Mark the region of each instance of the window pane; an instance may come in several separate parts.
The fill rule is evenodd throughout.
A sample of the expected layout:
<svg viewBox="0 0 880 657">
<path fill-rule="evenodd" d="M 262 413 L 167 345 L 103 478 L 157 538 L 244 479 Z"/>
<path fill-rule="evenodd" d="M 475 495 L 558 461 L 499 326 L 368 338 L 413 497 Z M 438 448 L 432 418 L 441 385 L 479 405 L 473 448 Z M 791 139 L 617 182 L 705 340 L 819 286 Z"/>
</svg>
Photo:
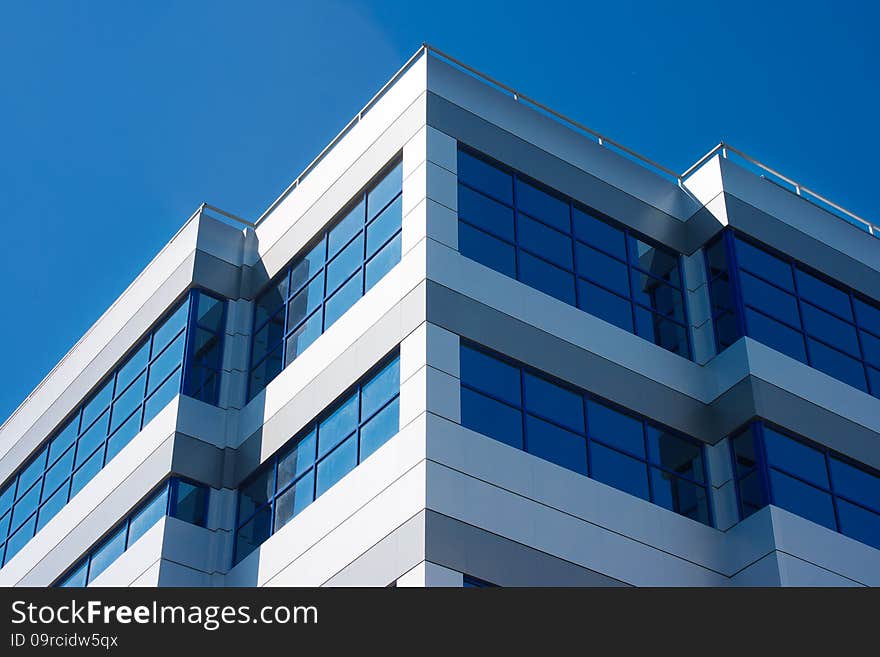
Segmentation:
<svg viewBox="0 0 880 657">
<path fill-rule="evenodd" d="M 270 506 L 265 506 L 251 519 L 243 526 L 238 529 L 236 533 L 235 554 L 235 562 L 238 563 L 255 549 L 268 538 L 271 532 L 271 528 L 272 518 Z"/>
<path fill-rule="evenodd" d="M 587 404 L 587 420 L 589 435 L 609 445 L 620 448 L 644 458 L 645 454 L 644 438 L 642 421 L 617 411 L 605 405 L 588 399 Z"/>
<path fill-rule="evenodd" d="M 362 272 L 358 272 L 333 295 L 327 302 L 325 306 L 324 317 L 324 326 L 326 330 L 353 305 L 359 300 L 362 295 L 363 282 L 362 277 Z"/>
<path fill-rule="evenodd" d="M 85 587 L 87 583 L 86 579 L 87 573 L 87 568 L 88 564 L 87 560 L 83 560 L 72 573 L 69 574 L 63 581 L 59 582 L 59 587 Z"/>
<path fill-rule="evenodd" d="M 325 455 L 345 438 L 354 432 L 357 428 L 359 416 L 358 411 L 358 396 L 355 392 L 340 404 L 336 408 L 329 416 L 320 423 L 318 434 L 318 459 Z"/>
<path fill-rule="evenodd" d="M 647 310 L 640 306 L 635 306 L 636 324 L 636 334 L 672 352 L 688 358 L 689 352 L 686 329 L 681 325 L 660 315 Z"/>
<path fill-rule="evenodd" d="M 826 310 L 834 313 L 850 321 L 853 319 L 849 294 L 797 268 L 795 273 L 799 296 L 806 299 L 815 305 Z"/>
<path fill-rule="evenodd" d="M 520 250 L 519 257 L 519 278 L 522 282 L 561 300 L 571 305 L 575 305 L 574 276 L 570 273 L 524 252 Z"/>
<path fill-rule="evenodd" d="M 397 234 L 389 243 L 385 245 L 379 253 L 372 257 L 366 266 L 366 289 L 369 290 L 399 262 L 401 258 L 401 234 Z"/>
<path fill-rule="evenodd" d="M 73 444 L 77 436 L 79 420 L 78 415 L 71 419 L 52 441 L 49 448 L 49 454 L 48 459 L 51 464 L 59 455 L 66 451 L 69 446 Z"/>
<path fill-rule="evenodd" d="M 880 515 L 842 500 L 838 500 L 837 506 L 841 529 L 842 533 L 864 543 L 880 549 Z"/>
<path fill-rule="evenodd" d="M 328 295 L 338 288 L 349 276 L 359 268 L 363 262 L 364 258 L 364 240 L 363 233 L 362 233 L 350 243 L 328 264 L 326 288 Z"/>
<path fill-rule="evenodd" d="M 114 401 L 111 412 L 111 419 L 110 432 L 115 431 L 122 423 L 126 421 L 135 409 L 139 407 L 144 398 L 147 376 L 144 371 L 133 384 Z"/>
<path fill-rule="evenodd" d="M 762 484 L 760 472 L 755 471 L 738 481 L 738 487 L 742 509 L 742 518 L 744 519 L 765 506 L 767 503 Z"/>
<path fill-rule="evenodd" d="M 160 386 L 169 374 L 182 363 L 185 345 L 185 335 L 181 334 L 157 359 L 152 362 L 149 369 L 148 388 L 147 394 L 151 393 Z"/>
<path fill-rule="evenodd" d="M 723 312 L 732 312 L 734 307 L 731 287 L 726 275 L 712 281 L 709 286 L 710 299 L 713 315 Z M 743 271 L 743 275 L 747 275 Z"/>
<path fill-rule="evenodd" d="M 249 391 L 251 398 L 265 388 L 268 383 L 276 377 L 282 368 L 282 346 L 279 346 L 262 361 L 257 364 L 252 370 L 250 374 Z"/>
<path fill-rule="evenodd" d="M 730 438 L 734 455 L 734 461 L 736 470 L 735 475 L 739 477 L 756 467 L 757 463 L 757 458 L 755 448 L 755 440 L 752 427 L 750 427 Z"/>
<path fill-rule="evenodd" d="M 462 425 L 473 430 L 519 449 L 523 449 L 522 424 L 522 416 L 520 411 L 465 388 L 461 388 L 461 409 Z"/>
<path fill-rule="evenodd" d="M 11 512 L 7 512 L 7 513 L 0 515 L 0 544 L 7 539 L 10 527 Z M 2 554 L 2 548 L 0 548 L 0 554 Z"/>
<path fill-rule="evenodd" d="M 762 343 L 802 362 L 807 362 L 802 334 L 766 316 L 746 308 L 745 316 L 748 335 Z"/>
<path fill-rule="evenodd" d="M 399 399 L 395 399 L 371 419 L 361 428 L 360 437 L 360 462 L 365 459 L 399 431 Z"/>
<path fill-rule="evenodd" d="M 68 500 L 68 491 L 66 485 L 60 488 L 43 503 L 39 511 L 36 529 L 38 531 L 48 523 L 66 504 Z"/>
<path fill-rule="evenodd" d="M 525 406 L 526 410 L 544 417 L 564 426 L 584 434 L 584 416 L 582 396 L 572 391 L 526 372 L 524 376 Z"/>
<path fill-rule="evenodd" d="M 398 197 L 395 201 L 390 204 L 378 217 L 374 219 L 367 229 L 367 256 L 369 257 L 388 241 L 390 237 L 396 233 L 401 227 L 402 217 L 402 197 Z"/>
<path fill-rule="evenodd" d="M 512 241 L 514 237 L 514 221 L 512 209 L 464 186 L 459 185 L 458 198 L 458 213 L 460 218 L 465 220 L 469 223 L 498 236 Z"/>
<path fill-rule="evenodd" d="M 102 388 L 87 402 L 83 408 L 81 424 L 81 428 L 85 428 L 109 406 L 112 397 L 113 387 L 113 379 L 111 377 L 102 384 Z"/>
<path fill-rule="evenodd" d="M 763 431 L 768 463 L 804 479 L 824 487 L 829 487 L 825 458 L 823 453 L 798 441 L 792 439 L 764 426 Z"/>
<path fill-rule="evenodd" d="M 178 394 L 180 390 L 181 368 L 178 368 L 176 372 L 163 383 L 159 388 L 146 402 L 144 410 L 144 417 L 143 424 L 144 426 Z"/>
<path fill-rule="evenodd" d="M 321 335 L 322 319 L 322 314 L 319 309 L 307 320 L 292 332 L 286 341 L 286 362 L 288 365 L 316 340 Z"/>
<path fill-rule="evenodd" d="M 221 338 L 219 334 L 213 333 L 198 326 L 192 335 L 193 347 L 192 362 L 196 365 L 216 370 L 221 368 Z"/>
<path fill-rule="evenodd" d="M 347 212 L 343 218 L 330 229 L 328 236 L 328 257 L 331 258 L 355 236 L 364 226 L 366 217 L 365 212 L 365 204 L 362 199 L 357 205 Z"/>
<path fill-rule="evenodd" d="M 132 516 L 129 527 L 128 544 L 130 546 L 135 542 L 162 518 L 166 513 L 168 485 L 163 487 L 162 491 Z"/>
<path fill-rule="evenodd" d="M 715 326 L 716 336 L 718 343 L 718 350 L 721 351 L 736 342 L 740 337 L 739 329 L 737 325 L 735 316 L 731 313 L 727 313 L 715 319 Z"/>
<path fill-rule="evenodd" d="M 317 485 L 316 496 L 320 495 L 331 487 L 352 470 L 357 464 L 358 453 L 357 436 L 351 436 L 317 465 Z"/>
<path fill-rule="evenodd" d="M 578 285 L 579 307 L 583 310 L 623 329 L 629 332 L 633 332 L 632 304 L 627 300 L 618 296 L 582 279 L 578 279 Z"/>
<path fill-rule="evenodd" d="M 459 222 L 459 251 L 463 255 L 512 278 L 516 278 L 515 247 L 474 228 L 463 222 Z"/>
<path fill-rule="evenodd" d="M 574 235 L 579 239 L 607 253 L 625 261 L 626 257 L 625 235 L 623 231 L 597 218 L 574 206 L 572 215 Z"/>
<path fill-rule="evenodd" d="M 457 173 L 460 180 L 475 188 L 487 193 L 509 204 L 513 204 L 512 178 L 509 174 L 459 149 Z"/>
<path fill-rule="evenodd" d="M 92 553 L 89 570 L 89 582 L 93 581 L 111 564 L 125 551 L 126 543 L 125 527 L 118 530 L 95 550 Z"/>
<path fill-rule="evenodd" d="M 288 278 L 286 272 L 279 281 L 273 284 L 263 293 L 257 298 L 255 306 L 254 326 L 260 326 L 270 317 L 276 314 L 286 301 L 288 294 Z"/>
<path fill-rule="evenodd" d="M 107 430 L 109 417 L 109 413 L 105 413 L 98 421 L 79 438 L 77 447 L 76 466 L 80 465 L 90 456 L 98 446 L 103 444 L 107 436 Z"/>
<path fill-rule="evenodd" d="M 740 275 L 740 280 L 743 302 L 775 318 L 783 321 L 794 327 L 800 327 L 800 317 L 796 297 L 743 271 Z"/>
<path fill-rule="evenodd" d="M 45 468 L 48 450 L 44 447 L 28 464 L 20 473 L 18 477 L 18 491 L 17 496 L 21 497 L 21 493 L 30 487 L 42 474 Z"/>
<path fill-rule="evenodd" d="M 805 329 L 808 334 L 857 357 L 860 355 L 858 341 L 854 327 L 807 303 L 803 303 L 802 307 Z"/>
<path fill-rule="evenodd" d="M 314 470 L 303 477 L 279 496 L 275 503 L 275 528 L 276 532 L 312 502 L 314 497 Z"/>
<path fill-rule="evenodd" d="M 118 371 L 116 379 L 115 394 L 117 396 L 141 373 L 145 370 L 149 359 L 149 353 L 150 345 L 148 339 L 138 349 L 126 362 Z"/>
<path fill-rule="evenodd" d="M 630 236 L 628 240 L 630 253 L 630 261 L 632 265 L 648 273 L 677 287 L 681 285 L 679 269 L 679 259 L 678 255 L 656 247 Z"/>
<path fill-rule="evenodd" d="M 658 280 L 641 273 L 636 270 L 632 270 L 632 282 L 633 296 L 636 301 L 656 312 L 675 320 L 680 323 L 685 323 L 685 313 L 683 296 L 680 290 Z"/>
<path fill-rule="evenodd" d="M 591 477 L 615 488 L 647 500 L 649 496 L 646 465 L 642 462 L 603 446 L 595 442 L 590 442 L 590 453 Z"/>
<path fill-rule="evenodd" d="M 291 448 L 278 459 L 278 480 L 276 489 L 281 490 L 307 470 L 314 464 L 316 456 L 317 431 L 313 429 L 304 436 Z"/>
<path fill-rule="evenodd" d="M 178 333 L 184 329 L 188 320 L 189 304 L 189 297 L 187 297 L 178 309 L 174 313 L 160 328 L 155 331 L 153 338 L 153 344 L 151 354 L 151 358 L 155 358 L 172 340 Z"/>
<path fill-rule="evenodd" d="M 867 391 L 867 386 L 864 367 L 862 363 L 840 352 L 814 340 L 807 339 L 811 366 L 863 391 Z"/>
<path fill-rule="evenodd" d="M 323 302 L 324 294 L 324 284 L 323 275 L 319 275 L 314 278 L 299 292 L 293 296 L 288 306 L 287 323 L 288 329 L 294 329 Z M 271 338 L 273 344 L 280 339 L 280 335 L 276 335 Z M 283 331 L 283 324 L 279 324 L 279 328 Z"/>
<path fill-rule="evenodd" d="M 707 247 L 705 252 L 708 268 L 708 277 L 711 279 L 716 277 L 723 273 L 726 273 L 728 269 L 727 264 L 725 247 L 723 239 L 718 239 L 711 245 Z"/>
<path fill-rule="evenodd" d="M 265 503 L 273 496 L 274 490 L 274 473 L 271 467 L 266 467 L 263 471 L 258 474 L 252 479 L 240 487 L 238 501 L 238 521 L 239 523 L 246 519 L 259 507 Z"/>
<path fill-rule="evenodd" d="M 323 238 L 312 247 L 310 251 L 292 264 L 290 278 L 290 293 L 295 293 L 323 267 L 326 245 Z"/>
<path fill-rule="evenodd" d="M 462 344 L 460 351 L 460 365 L 461 381 L 465 384 L 480 389 L 514 405 L 519 406 L 521 402 L 521 394 L 520 371 L 517 367 Z"/>
<path fill-rule="evenodd" d="M 259 361 L 267 352 L 276 348 L 283 338 L 284 332 L 284 309 L 281 309 L 270 319 L 268 323 L 261 327 L 256 329 L 253 340 L 252 353 L 252 361 Z"/>
<path fill-rule="evenodd" d="M 855 311 L 857 320 L 860 326 L 871 331 L 876 335 L 880 336 L 880 309 L 855 297 L 854 302 Z"/>
<path fill-rule="evenodd" d="M 772 491 L 774 504 L 796 514 L 832 529 L 836 529 L 834 511 L 830 495 L 810 485 L 803 483 L 776 470 L 770 469 L 770 483 Z"/>
<path fill-rule="evenodd" d="M 35 535 L 36 515 L 34 515 L 19 529 L 7 540 L 5 557 L 4 558 L 4 564 L 8 563 L 27 543 Z"/>
<path fill-rule="evenodd" d="M 24 522 L 28 517 L 36 511 L 40 500 L 41 489 L 39 481 L 20 496 L 20 498 L 13 508 L 11 527 L 14 529 Z"/>
<path fill-rule="evenodd" d="M 702 448 L 698 445 L 672 433 L 650 425 L 646 425 L 646 433 L 649 457 L 651 461 L 679 475 L 687 477 L 700 483 L 704 483 Z"/>
<path fill-rule="evenodd" d="M 43 489 L 44 487 L 43 501 L 58 488 L 57 487 L 69 477 L 73 468 L 74 452 L 74 448 L 69 448 L 67 452 L 61 457 L 47 471 L 44 480 Z M 3 509 L 0 509 L 1 514 Z"/>
<path fill-rule="evenodd" d="M 402 162 L 398 162 L 380 181 L 379 180 L 367 194 L 368 217 L 373 217 L 392 200 L 395 196 L 401 192 L 402 184 Z"/>
<path fill-rule="evenodd" d="M 846 496 L 854 501 L 864 505 L 880 509 L 880 477 L 833 457 L 830 460 L 831 476 L 835 493 Z"/>
<path fill-rule="evenodd" d="M 196 319 L 198 326 L 215 333 L 223 332 L 223 314 L 225 303 L 205 292 L 199 291 L 197 296 L 198 300 Z"/>
<path fill-rule="evenodd" d="M 70 499 L 73 499 L 76 494 L 100 471 L 103 466 L 103 448 L 99 448 L 74 474 L 72 480 L 70 495 Z"/>
<path fill-rule="evenodd" d="M 362 387 L 362 402 L 361 418 L 367 418 L 372 414 L 392 397 L 398 394 L 400 385 L 399 359 L 395 358 L 376 374 L 366 383 Z"/>
<path fill-rule="evenodd" d="M 15 494 L 15 479 L 13 478 L 9 485 L 0 492 L 0 516 L 10 509 L 14 500 Z"/>
<path fill-rule="evenodd" d="M 204 526 L 206 522 L 207 505 L 209 492 L 207 487 L 190 483 L 182 480 L 176 480 L 176 499 L 173 509 L 173 517 L 198 526 Z"/>
<path fill-rule="evenodd" d="M 737 261 L 740 268 L 745 269 L 789 291 L 793 291 L 792 269 L 789 264 L 738 238 L 735 240 Z"/>
<path fill-rule="evenodd" d="M 570 270 L 573 268 L 572 257 L 572 242 L 569 236 L 532 219 L 521 213 L 517 215 L 517 242 L 533 253 L 547 260 Z"/>
<path fill-rule="evenodd" d="M 630 290 L 628 279 L 627 268 L 625 264 L 590 247 L 578 244 L 576 249 L 577 265 L 578 274 L 589 279 L 593 282 L 624 296 L 629 296 Z"/>
<path fill-rule="evenodd" d="M 517 201 L 517 209 L 523 211 L 532 216 L 567 233 L 571 231 L 568 203 L 524 181 L 518 179 L 516 191 Z"/>
<path fill-rule="evenodd" d="M 555 426 L 527 414 L 526 419 L 526 442 L 528 452 L 534 455 L 581 474 L 587 475 L 587 457 L 586 438 Z"/>
<path fill-rule="evenodd" d="M 691 482 L 655 468 L 651 468 L 651 479 L 654 503 L 703 523 L 710 524 L 708 503 L 706 489 Z"/>
<path fill-rule="evenodd" d="M 863 356 L 866 361 L 880 367 L 880 339 L 864 331 L 860 331 L 860 341 L 861 343 Z"/>
</svg>

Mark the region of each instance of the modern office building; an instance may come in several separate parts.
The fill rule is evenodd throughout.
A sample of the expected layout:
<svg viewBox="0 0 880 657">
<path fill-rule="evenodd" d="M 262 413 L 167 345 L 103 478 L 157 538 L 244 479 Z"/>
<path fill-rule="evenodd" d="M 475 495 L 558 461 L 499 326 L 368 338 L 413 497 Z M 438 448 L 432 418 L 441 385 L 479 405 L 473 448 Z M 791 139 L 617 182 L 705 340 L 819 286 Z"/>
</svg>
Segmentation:
<svg viewBox="0 0 880 657">
<path fill-rule="evenodd" d="M 0 584 L 40 586 L 342 586 L 599 586 L 880 585 L 880 243 L 877 228 L 727 147 L 718 147 L 681 175 L 655 164 L 428 47 L 423 47 L 257 221 L 242 223 L 203 205 L 0 428 Z"/>
</svg>

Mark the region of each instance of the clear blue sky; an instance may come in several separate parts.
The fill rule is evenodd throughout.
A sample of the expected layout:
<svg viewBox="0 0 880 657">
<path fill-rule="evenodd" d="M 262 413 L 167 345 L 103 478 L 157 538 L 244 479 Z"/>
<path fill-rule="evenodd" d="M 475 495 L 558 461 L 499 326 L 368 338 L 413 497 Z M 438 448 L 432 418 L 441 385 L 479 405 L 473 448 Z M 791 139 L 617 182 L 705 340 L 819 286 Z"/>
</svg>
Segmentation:
<svg viewBox="0 0 880 657">
<path fill-rule="evenodd" d="M 3 3 L 0 13 L 0 269 L 4 285 L 3 320 L 0 324 L 0 420 L 5 419 L 166 242 L 202 199 L 246 217 L 256 217 L 424 40 L 674 169 L 683 170 L 722 138 L 864 216 L 878 221 L 876 152 L 880 151 L 880 45 L 875 33 L 880 13 L 866 2 L 669 2 L 556 3 L 552 2 L 278 2 L 112 2 Z"/>
</svg>

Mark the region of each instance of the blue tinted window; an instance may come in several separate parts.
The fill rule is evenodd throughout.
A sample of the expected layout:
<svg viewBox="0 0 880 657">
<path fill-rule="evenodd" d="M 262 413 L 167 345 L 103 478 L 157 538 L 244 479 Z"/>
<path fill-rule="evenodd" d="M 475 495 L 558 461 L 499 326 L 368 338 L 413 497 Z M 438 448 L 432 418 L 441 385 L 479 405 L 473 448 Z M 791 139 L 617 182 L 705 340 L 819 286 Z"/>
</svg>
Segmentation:
<svg viewBox="0 0 880 657">
<path fill-rule="evenodd" d="M 314 472 L 312 470 L 279 495 L 275 504 L 275 532 L 281 528 L 313 501 L 314 497 Z"/>
<path fill-rule="evenodd" d="M 880 509 L 880 476 L 873 474 L 849 464 L 837 458 L 831 457 L 830 462 L 831 475 L 836 493 L 843 495 L 858 503 Z"/>
<path fill-rule="evenodd" d="M 486 182 L 470 184 L 468 170 L 459 171 L 458 204 L 460 253 L 570 305 L 575 306 L 684 357 L 691 358 L 685 305 L 681 287 L 680 256 L 670 250 L 651 244 L 608 222 L 564 196 L 512 173 L 497 170 L 497 176 L 488 175 L 505 190 L 512 180 L 514 193 L 509 194 Z M 638 303 L 678 324 L 665 324 L 648 316 L 642 318 L 642 330 L 637 331 L 633 318 Z M 482 170 L 484 163 L 474 163 L 471 155 L 460 150 L 464 166 Z"/>
<path fill-rule="evenodd" d="M 167 500 L 167 488 L 163 487 L 162 492 L 149 501 L 139 510 L 132 515 L 129 526 L 129 537 L 128 541 L 130 546 L 136 541 L 160 520 L 166 514 Z"/>
<path fill-rule="evenodd" d="M 800 325 L 800 318 L 797 299 L 793 294 L 789 293 L 746 272 L 742 272 L 739 278 L 742 292 L 743 302 L 762 312 L 796 327 Z"/>
<path fill-rule="evenodd" d="M 126 534 L 123 527 L 110 537 L 100 546 L 95 551 L 91 556 L 88 581 L 92 582 L 114 561 L 125 551 Z"/>
<path fill-rule="evenodd" d="M 343 402 L 319 425 L 318 436 L 318 454 L 319 458 L 327 453 L 344 439 L 356 430 L 358 422 L 358 395 L 354 394 Z"/>
<path fill-rule="evenodd" d="M 581 395 L 541 378 L 535 376 L 527 372 L 524 376 L 525 406 L 527 410 L 576 431 L 583 433 L 585 429 L 584 424 L 583 400 Z"/>
<path fill-rule="evenodd" d="M 859 541 L 880 549 L 880 515 L 862 507 L 850 503 L 844 500 L 838 500 L 837 509 L 840 522 L 840 531 L 845 534 Z"/>
<path fill-rule="evenodd" d="M 553 463 L 582 474 L 587 475 L 587 452 L 586 439 L 582 436 L 541 420 L 532 416 L 526 416 L 526 439 L 528 452 Z"/>
<path fill-rule="evenodd" d="M 836 314 L 845 319 L 852 321 L 853 317 L 849 294 L 799 269 L 796 272 L 796 277 L 798 292 L 801 297 L 809 301 L 814 305 Z"/>
<path fill-rule="evenodd" d="M 702 457 L 702 447 L 668 431 L 648 425 L 646 431 L 649 458 L 651 462 L 659 465 L 675 474 L 685 476 L 700 483 L 704 483 L 704 471 Z"/>
<path fill-rule="evenodd" d="M 738 238 L 735 242 L 737 262 L 739 267 L 757 275 L 788 291 L 794 291 L 791 265 L 784 261 Z"/>
<path fill-rule="evenodd" d="M 301 438 L 288 450 L 279 457 L 278 464 L 277 484 L 276 489 L 280 490 L 284 488 L 291 482 L 312 467 L 315 462 L 316 456 L 317 432 L 313 429 Z"/>
<path fill-rule="evenodd" d="M 797 476 L 824 487 L 828 487 L 828 478 L 824 455 L 819 451 L 770 429 L 771 428 L 764 427 L 764 438 L 768 462 L 772 466 L 778 466 Z"/>
<path fill-rule="evenodd" d="M 654 503 L 703 523 L 709 525 L 709 506 L 705 488 L 680 477 L 675 476 L 665 471 L 655 468 L 651 468 L 651 484 Z"/>
<path fill-rule="evenodd" d="M 208 501 L 208 491 L 206 487 L 179 480 L 174 483 L 174 492 L 175 498 L 171 507 L 170 516 L 198 526 L 205 526 Z"/>
<path fill-rule="evenodd" d="M 522 412 L 466 388 L 461 388 L 461 409 L 462 425 L 519 449 L 523 448 L 522 425 Z"/>
<path fill-rule="evenodd" d="M 463 222 L 459 222 L 459 250 L 461 254 L 508 276 L 516 277 L 516 254 L 515 247 L 482 231 L 476 229 Z"/>
<path fill-rule="evenodd" d="M 880 309 L 865 302 L 860 299 L 856 298 L 853 301 L 857 320 L 860 326 L 869 330 L 880 337 Z"/>
<path fill-rule="evenodd" d="M 844 322 L 829 314 L 807 303 L 802 303 L 802 310 L 805 328 L 808 334 L 825 342 L 856 357 L 859 357 L 859 345 L 855 329 L 851 324 Z"/>
<path fill-rule="evenodd" d="M 317 465 L 317 485 L 316 494 L 320 495 L 336 483 L 357 465 L 358 457 L 358 446 L 356 436 L 351 436 Z"/>
<path fill-rule="evenodd" d="M 802 362 L 807 362 L 803 336 L 797 331 L 758 312 L 746 309 L 745 316 L 748 335 L 765 344 Z"/>
<path fill-rule="evenodd" d="M 599 481 L 644 499 L 649 499 L 647 475 L 647 469 L 643 462 L 594 442 L 590 446 L 590 454 L 591 476 Z"/>
<path fill-rule="evenodd" d="M 364 424 L 360 433 L 360 461 L 364 460 L 398 431 L 399 417 L 399 398 L 395 399 Z"/>
<path fill-rule="evenodd" d="M 66 485 L 57 490 L 40 506 L 37 522 L 36 531 L 42 529 L 66 504 L 68 500 L 68 493 Z"/>
<path fill-rule="evenodd" d="M 509 204 L 513 204 L 513 181 L 511 175 L 492 165 L 459 149 L 458 156 L 457 176 L 460 180 L 477 189 Z"/>
<path fill-rule="evenodd" d="M 771 470 L 769 475 L 774 504 L 801 516 L 832 529 L 836 529 L 836 525 L 831 495 L 815 487 L 800 481 L 776 470 Z"/>
<path fill-rule="evenodd" d="M 687 331 L 683 326 L 658 314 L 645 309 L 640 306 L 634 308 L 636 319 L 636 334 L 652 341 L 668 350 L 683 356 L 687 357 L 688 353 Z"/>
<path fill-rule="evenodd" d="M 831 376 L 862 390 L 867 390 L 864 367 L 861 362 L 843 353 L 809 338 L 807 342 L 810 358 L 810 364 L 817 369 L 826 373 Z"/>
<path fill-rule="evenodd" d="M 480 351 L 463 345 L 460 351 L 460 366 L 461 380 L 468 385 L 489 393 L 511 404 L 520 405 L 521 401 L 521 386 L 519 369 L 501 360 L 492 357 Z"/>
<path fill-rule="evenodd" d="M 388 401 L 397 395 L 400 385 L 399 360 L 395 359 L 381 370 L 368 382 L 362 387 L 362 417 L 368 418 Z"/>
<path fill-rule="evenodd" d="M 880 339 L 865 331 L 860 331 L 859 337 L 865 361 L 880 368 Z"/>
<path fill-rule="evenodd" d="M 248 383 L 248 401 L 255 396 L 289 364 L 305 350 L 401 260 L 402 189 L 402 168 L 399 162 L 354 198 L 302 252 L 298 254 L 259 297 L 255 306 Z"/>
<path fill-rule="evenodd" d="M 623 449 L 633 454 L 644 457 L 645 453 L 643 426 L 641 421 L 613 409 L 603 404 L 590 400 L 587 404 L 587 417 L 590 436 L 599 440 L 609 445 Z"/>
</svg>

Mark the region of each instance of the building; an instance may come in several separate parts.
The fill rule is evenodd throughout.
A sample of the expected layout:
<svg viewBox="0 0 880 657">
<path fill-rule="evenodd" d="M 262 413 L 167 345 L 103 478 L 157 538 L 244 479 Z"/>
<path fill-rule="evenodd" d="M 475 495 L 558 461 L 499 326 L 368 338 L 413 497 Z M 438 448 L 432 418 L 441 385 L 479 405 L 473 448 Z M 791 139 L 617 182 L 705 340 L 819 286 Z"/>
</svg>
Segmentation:
<svg viewBox="0 0 880 657">
<path fill-rule="evenodd" d="M 0 429 L 0 585 L 388 586 L 537 585 L 879 585 L 880 564 L 880 230 L 722 144 L 682 175 L 670 172 L 428 47 L 423 47 L 254 225 L 203 205 Z"/>
</svg>

